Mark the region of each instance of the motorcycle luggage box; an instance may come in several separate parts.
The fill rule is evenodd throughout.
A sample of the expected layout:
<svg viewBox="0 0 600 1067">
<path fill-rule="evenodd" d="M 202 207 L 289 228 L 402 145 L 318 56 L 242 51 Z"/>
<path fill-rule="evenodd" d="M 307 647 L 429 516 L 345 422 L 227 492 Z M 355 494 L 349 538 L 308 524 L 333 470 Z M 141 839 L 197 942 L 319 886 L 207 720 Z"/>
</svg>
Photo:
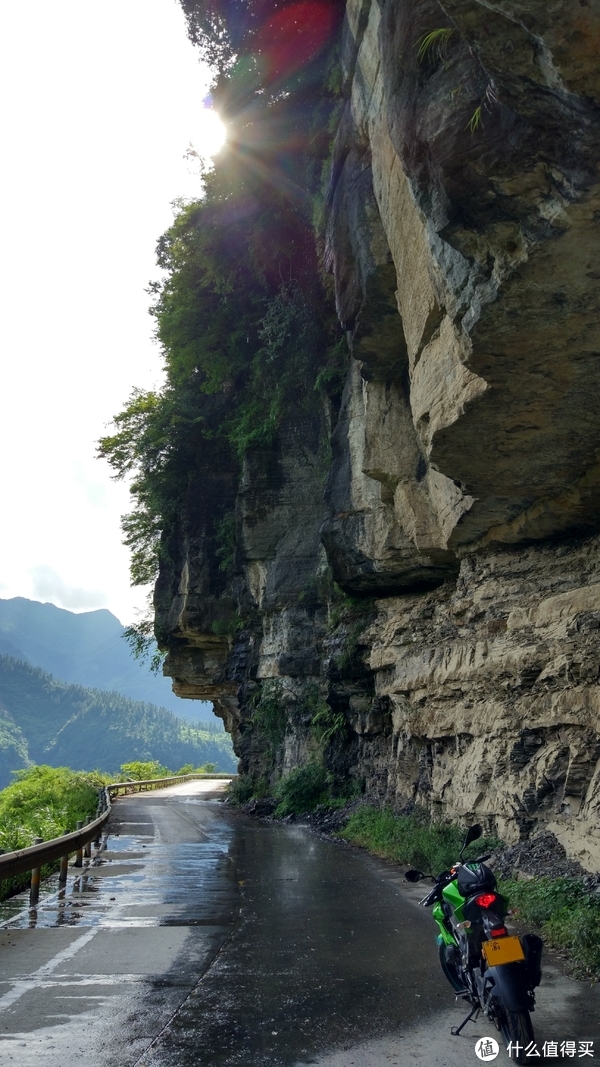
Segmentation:
<svg viewBox="0 0 600 1067">
<path fill-rule="evenodd" d="M 541 968 L 541 961 L 543 945 L 542 939 L 533 934 L 526 934 L 522 936 L 521 941 L 525 955 L 526 967 L 528 979 L 528 987 L 533 990 L 540 984 L 542 975 Z"/>
</svg>

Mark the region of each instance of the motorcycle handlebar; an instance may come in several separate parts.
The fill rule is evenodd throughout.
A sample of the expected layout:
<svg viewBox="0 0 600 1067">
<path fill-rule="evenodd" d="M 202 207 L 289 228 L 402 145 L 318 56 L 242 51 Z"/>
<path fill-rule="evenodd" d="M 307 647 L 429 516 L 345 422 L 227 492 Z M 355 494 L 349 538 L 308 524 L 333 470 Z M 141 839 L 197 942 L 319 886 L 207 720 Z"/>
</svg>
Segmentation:
<svg viewBox="0 0 600 1067">
<path fill-rule="evenodd" d="M 441 895 L 442 888 L 453 878 L 456 868 L 452 871 L 443 871 L 436 876 L 418 871 L 408 871 L 405 875 L 409 881 L 418 881 L 424 878 L 431 878 L 435 883 L 434 888 L 419 903 L 425 906 L 429 906 L 437 900 Z M 481 863 L 490 858 L 490 854 L 485 854 L 470 862 Z"/>
<path fill-rule="evenodd" d="M 441 896 L 441 889 L 437 884 L 423 899 L 419 901 L 419 904 L 423 906 L 428 907 L 435 903 Z"/>
</svg>

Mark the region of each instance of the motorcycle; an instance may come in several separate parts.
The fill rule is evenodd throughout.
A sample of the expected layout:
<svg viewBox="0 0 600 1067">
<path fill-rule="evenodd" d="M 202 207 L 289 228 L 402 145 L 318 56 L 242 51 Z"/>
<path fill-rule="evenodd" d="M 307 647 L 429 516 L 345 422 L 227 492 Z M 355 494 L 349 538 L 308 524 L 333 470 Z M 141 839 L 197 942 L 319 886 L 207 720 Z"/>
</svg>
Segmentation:
<svg viewBox="0 0 600 1067">
<path fill-rule="evenodd" d="M 462 861 L 466 847 L 482 835 L 482 826 L 474 825 L 467 831 L 458 861 L 449 871 L 444 871 L 436 877 L 414 869 L 407 871 L 404 877 L 412 883 L 425 878 L 433 878 L 436 886 L 418 903 L 433 908 L 432 915 L 437 925 L 440 964 L 457 997 L 466 1000 L 472 1007 L 460 1026 L 451 1028 L 452 1035 L 457 1036 L 468 1022 L 483 1012 L 501 1033 L 516 1062 L 524 1063 L 534 1036 L 530 1014 L 535 1008 L 535 991 L 541 980 L 542 940 L 535 935 L 511 936 L 504 925 L 509 903 L 498 891 L 495 876 L 485 863 L 490 857 L 488 853 L 470 861 Z"/>
</svg>

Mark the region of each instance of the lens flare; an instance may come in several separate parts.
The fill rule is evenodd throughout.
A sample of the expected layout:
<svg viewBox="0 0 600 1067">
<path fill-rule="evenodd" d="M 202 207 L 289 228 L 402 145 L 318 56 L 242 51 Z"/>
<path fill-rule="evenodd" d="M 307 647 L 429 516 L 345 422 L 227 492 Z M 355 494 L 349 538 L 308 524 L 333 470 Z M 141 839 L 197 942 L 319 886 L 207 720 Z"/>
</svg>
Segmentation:
<svg viewBox="0 0 600 1067">
<path fill-rule="evenodd" d="M 226 128 L 216 112 L 209 108 L 204 108 L 199 115 L 198 131 L 193 143 L 196 151 L 201 158 L 210 158 L 218 153 L 223 146 L 227 138 Z"/>
<path fill-rule="evenodd" d="M 261 28 L 255 38 L 256 53 L 261 57 L 267 77 L 272 80 L 291 75 L 312 60 L 322 48 L 330 37 L 337 20 L 336 7 L 328 0 L 299 0 L 299 2 L 290 4 L 273 15 Z"/>
</svg>

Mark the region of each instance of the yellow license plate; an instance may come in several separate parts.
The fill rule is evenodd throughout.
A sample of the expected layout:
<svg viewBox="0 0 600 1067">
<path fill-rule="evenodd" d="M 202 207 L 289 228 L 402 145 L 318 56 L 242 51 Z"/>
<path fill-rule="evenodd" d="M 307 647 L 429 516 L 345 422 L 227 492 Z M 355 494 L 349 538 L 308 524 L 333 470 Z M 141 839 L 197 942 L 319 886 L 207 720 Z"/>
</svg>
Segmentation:
<svg viewBox="0 0 600 1067">
<path fill-rule="evenodd" d="M 494 966 L 522 960 L 525 958 L 522 946 L 520 940 L 517 936 L 507 936 L 490 940 L 483 942 L 482 951 L 486 959 L 489 966 Z"/>
</svg>

